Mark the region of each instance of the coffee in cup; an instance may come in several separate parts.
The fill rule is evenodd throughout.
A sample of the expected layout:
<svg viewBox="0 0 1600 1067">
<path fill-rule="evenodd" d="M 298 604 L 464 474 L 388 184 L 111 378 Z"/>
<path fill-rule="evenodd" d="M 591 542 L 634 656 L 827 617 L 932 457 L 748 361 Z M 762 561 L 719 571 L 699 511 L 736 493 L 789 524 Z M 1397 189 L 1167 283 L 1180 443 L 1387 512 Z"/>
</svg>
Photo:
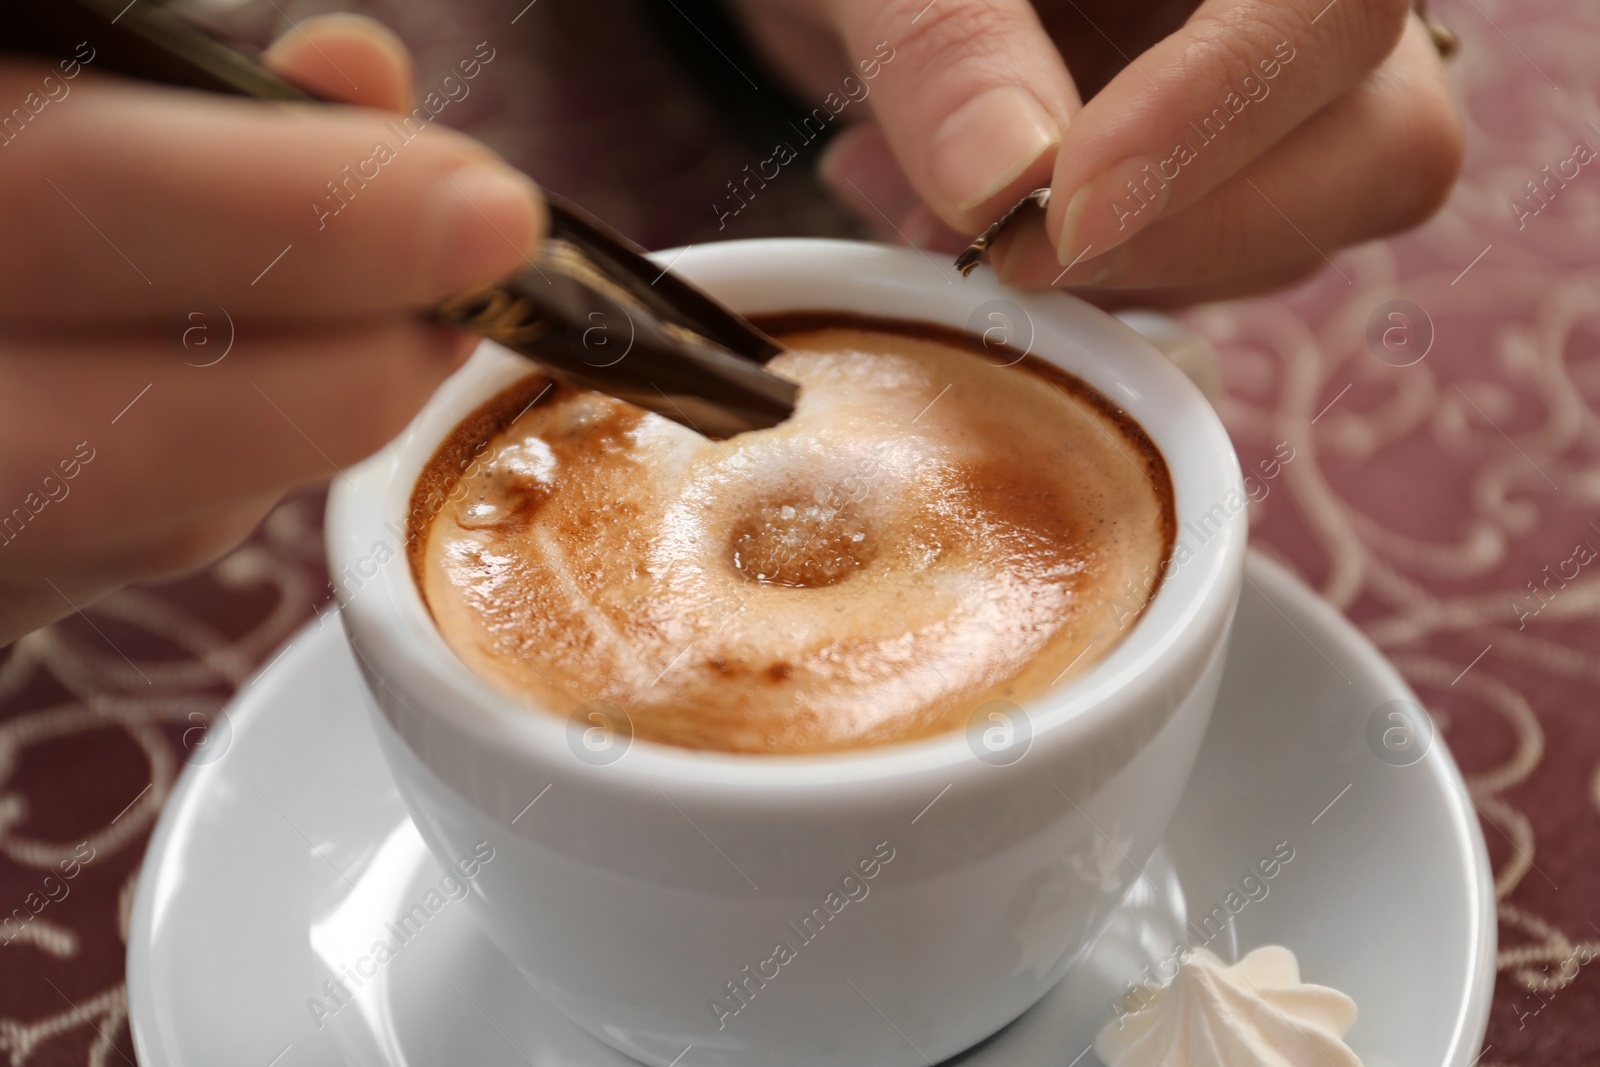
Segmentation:
<svg viewBox="0 0 1600 1067">
<path fill-rule="evenodd" d="M 780 426 L 718 442 L 608 396 L 533 374 L 503 390 L 461 422 L 425 467 L 413 493 L 409 534 L 412 571 L 444 640 L 483 678 L 523 702 L 564 717 L 586 706 L 627 718 L 635 737 L 692 749 L 783 755 L 844 750 L 916 739 L 964 727 L 974 709 L 991 701 L 1028 702 L 1091 667 L 1120 641 L 1154 593 L 1175 537 L 1173 492 L 1165 460 L 1142 428 L 1101 393 L 1050 363 L 945 327 L 837 313 L 768 316 L 759 322 L 787 348 L 769 367 L 802 386 L 796 414 Z"/>
</svg>

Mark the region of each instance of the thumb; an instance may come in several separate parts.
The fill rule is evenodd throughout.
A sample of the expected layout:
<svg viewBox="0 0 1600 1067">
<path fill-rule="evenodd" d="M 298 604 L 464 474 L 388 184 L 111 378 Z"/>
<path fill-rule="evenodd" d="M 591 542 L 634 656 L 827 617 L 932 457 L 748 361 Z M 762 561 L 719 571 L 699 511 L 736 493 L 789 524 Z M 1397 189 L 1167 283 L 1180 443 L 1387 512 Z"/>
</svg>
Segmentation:
<svg viewBox="0 0 1600 1067">
<path fill-rule="evenodd" d="M 878 55 L 884 65 L 873 92 L 874 112 L 901 167 L 917 193 L 944 222 L 968 234 L 979 231 L 1030 189 L 1048 184 L 1060 135 L 1081 103 L 1064 62 L 1027 0 L 834 0 L 832 17 L 850 55 Z"/>
</svg>

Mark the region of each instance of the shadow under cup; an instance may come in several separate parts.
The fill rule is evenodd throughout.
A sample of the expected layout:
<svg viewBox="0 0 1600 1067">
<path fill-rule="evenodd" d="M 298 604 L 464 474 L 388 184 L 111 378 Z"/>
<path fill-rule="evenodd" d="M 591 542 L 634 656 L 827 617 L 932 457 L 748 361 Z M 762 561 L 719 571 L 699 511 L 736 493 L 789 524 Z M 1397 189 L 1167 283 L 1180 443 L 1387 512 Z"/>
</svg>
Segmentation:
<svg viewBox="0 0 1600 1067">
<path fill-rule="evenodd" d="M 401 793 L 428 847 L 446 869 L 493 851 L 468 881 L 475 917 L 536 990 L 597 1038 L 650 1065 L 907 1066 L 941 1061 L 994 1033 L 1040 998 L 1073 967 L 1160 840 L 1186 783 L 1214 703 L 1242 571 L 1247 527 L 1240 470 L 1224 429 L 1202 394 L 1152 347 L 1112 318 L 1065 294 L 1007 291 L 986 271 L 954 280 L 913 250 L 799 239 L 727 242 L 658 258 L 745 314 L 815 310 L 920 320 L 980 333 L 1003 321 L 1010 342 L 1078 376 L 1129 413 L 1162 452 L 1172 477 L 1177 525 L 1175 563 L 1130 633 L 1095 666 L 1021 710 L 1000 753 L 961 732 L 836 754 L 757 756 L 680 749 L 622 738 L 586 746 L 581 725 L 525 708 L 464 666 L 435 629 L 411 576 L 404 540 L 412 486 L 442 440 L 475 408 L 530 370 L 526 362 L 486 342 L 396 441 L 332 487 L 327 545 L 349 637 L 374 698 L 372 720 Z"/>
</svg>

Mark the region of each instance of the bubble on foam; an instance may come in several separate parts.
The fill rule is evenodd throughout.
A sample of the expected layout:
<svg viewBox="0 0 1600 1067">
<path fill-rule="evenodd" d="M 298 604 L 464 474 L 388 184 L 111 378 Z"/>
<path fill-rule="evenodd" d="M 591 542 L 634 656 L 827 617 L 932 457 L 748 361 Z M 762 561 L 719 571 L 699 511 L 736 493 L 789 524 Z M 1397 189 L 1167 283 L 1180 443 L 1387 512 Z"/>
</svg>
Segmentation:
<svg viewBox="0 0 1600 1067">
<path fill-rule="evenodd" d="M 748 580 L 801 589 L 831 585 L 847 578 L 871 562 L 877 551 L 865 518 L 857 509 L 807 501 L 797 492 L 776 502 L 761 499 L 746 507 L 733 526 L 727 550 L 734 569 Z"/>
<path fill-rule="evenodd" d="M 748 581 L 778 587 L 813 588 L 835 584 L 865 569 L 878 556 L 880 530 L 893 530 L 904 502 L 878 489 L 879 483 L 901 484 L 906 473 L 893 453 L 920 451 L 908 440 L 896 446 L 854 434 L 838 434 L 834 425 L 797 419 L 774 434 L 753 434 L 729 444 L 713 462 L 701 466 L 679 490 L 681 500 L 695 500 L 701 531 L 711 539 L 704 547 L 721 556 L 733 572 Z"/>
<path fill-rule="evenodd" d="M 474 498 L 462 504 L 456 514 L 457 525 L 470 530 L 489 530 L 506 528 L 527 521 L 555 491 L 559 462 L 549 444 L 534 435 L 521 440 L 503 443 L 483 460 L 474 462 L 473 468 L 481 467 L 486 476 L 476 479 L 477 492 Z"/>
<path fill-rule="evenodd" d="M 500 501 L 493 501 L 482 498 L 462 507 L 457 518 L 458 525 L 468 529 L 482 529 L 491 528 L 502 524 L 510 517 L 511 511 Z"/>
<path fill-rule="evenodd" d="M 516 479 L 546 483 L 553 482 L 558 466 L 556 456 L 548 443 L 539 437 L 531 436 L 522 440 L 504 444 L 496 451 L 488 469 L 491 473 Z"/>
</svg>

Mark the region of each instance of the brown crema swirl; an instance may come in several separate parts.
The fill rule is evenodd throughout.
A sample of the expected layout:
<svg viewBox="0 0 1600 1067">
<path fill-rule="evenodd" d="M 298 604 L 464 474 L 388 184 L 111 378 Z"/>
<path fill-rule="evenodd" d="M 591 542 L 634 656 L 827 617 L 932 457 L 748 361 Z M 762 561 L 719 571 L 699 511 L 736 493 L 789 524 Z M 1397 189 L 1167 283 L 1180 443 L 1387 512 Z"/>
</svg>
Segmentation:
<svg viewBox="0 0 1600 1067">
<path fill-rule="evenodd" d="M 563 717 L 597 699 L 624 709 L 638 738 L 695 749 L 781 754 L 824 752 L 909 740 L 964 727 L 975 709 L 993 699 L 1026 702 L 1092 665 L 1119 642 L 1152 594 L 1174 541 L 1173 494 L 1165 462 L 1142 429 L 1090 386 L 1042 361 L 927 324 L 821 313 L 768 318 L 760 324 L 788 348 L 768 366 L 802 386 L 796 414 L 778 427 L 715 442 L 616 399 L 530 375 L 464 419 L 425 469 L 414 491 L 408 532 L 412 570 L 441 634 L 469 666 L 516 699 Z"/>
</svg>

